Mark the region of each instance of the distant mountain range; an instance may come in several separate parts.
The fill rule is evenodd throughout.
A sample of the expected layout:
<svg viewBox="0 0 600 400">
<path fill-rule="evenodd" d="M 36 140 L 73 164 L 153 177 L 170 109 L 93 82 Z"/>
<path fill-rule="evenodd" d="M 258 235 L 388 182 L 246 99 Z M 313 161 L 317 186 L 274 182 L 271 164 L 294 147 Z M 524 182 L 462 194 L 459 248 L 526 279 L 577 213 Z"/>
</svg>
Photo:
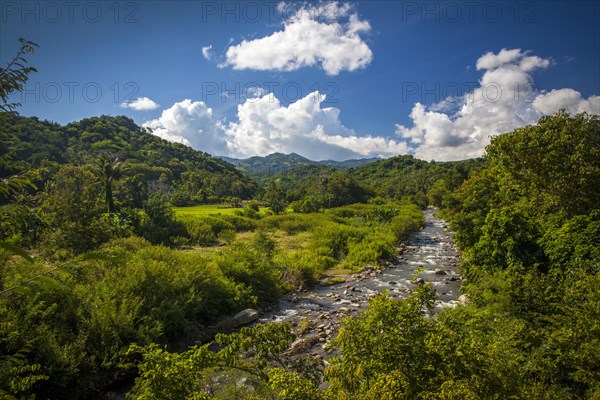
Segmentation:
<svg viewBox="0 0 600 400">
<path fill-rule="evenodd" d="M 274 153 L 264 157 L 256 156 L 245 159 L 239 159 L 222 156 L 219 158 L 235 166 L 240 170 L 245 172 L 249 175 L 255 177 L 272 175 L 284 172 L 300 166 L 309 165 L 314 165 L 329 166 L 338 169 L 343 169 L 356 168 L 381 159 L 377 158 L 353 159 L 352 160 L 340 161 L 329 160 L 321 161 L 313 161 L 294 153 L 288 154 Z"/>
</svg>

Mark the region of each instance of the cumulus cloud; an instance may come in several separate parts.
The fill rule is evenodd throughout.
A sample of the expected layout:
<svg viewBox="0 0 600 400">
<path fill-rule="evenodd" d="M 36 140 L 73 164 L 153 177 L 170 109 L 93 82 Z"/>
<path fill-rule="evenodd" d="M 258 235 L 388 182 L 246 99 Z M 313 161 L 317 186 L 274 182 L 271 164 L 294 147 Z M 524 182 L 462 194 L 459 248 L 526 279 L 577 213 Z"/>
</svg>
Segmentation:
<svg viewBox="0 0 600 400">
<path fill-rule="evenodd" d="M 359 136 L 353 130 L 346 127 L 340 121 L 340 110 L 336 108 L 321 108 L 326 96 L 316 91 L 287 106 L 283 106 L 273 94 L 258 94 L 238 106 L 236 121 L 229 122 L 216 120 L 212 117 L 212 111 L 205 103 L 186 100 L 176 103 L 168 109 L 164 110 L 160 118 L 145 123 L 144 127 L 151 128 L 154 134 L 164 139 L 188 145 L 196 149 L 219 155 L 227 155 L 236 157 L 263 156 L 276 152 L 289 153 L 294 152 L 314 160 L 334 159 L 339 160 L 364 157 L 387 157 L 408 152 L 408 146 L 404 142 L 378 136 L 368 135 Z"/>
<path fill-rule="evenodd" d="M 140 111 L 152 110 L 158 108 L 160 105 L 147 97 L 141 97 L 129 102 L 125 102 L 120 105 L 123 108 L 128 108 Z"/>
<path fill-rule="evenodd" d="M 205 59 L 210 61 L 212 58 L 212 45 L 208 45 L 210 46 L 203 46 L 202 48 L 202 52 L 203 56 Z"/>
<path fill-rule="evenodd" d="M 445 99 L 429 107 L 419 103 L 415 104 L 410 115 L 412 126 L 396 125 L 396 134 L 402 138 L 410 141 L 414 152 L 419 159 L 457 160 L 482 156 L 491 136 L 502 134 L 535 122 L 543 115 L 552 114 L 563 108 L 572 113 L 586 112 L 600 115 L 600 96 L 594 96 L 584 99 L 579 92 L 572 89 L 553 90 L 547 93 L 536 90 L 531 73 L 536 70 L 544 69 L 552 64 L 552 60 L 538 57 L 520 49 L 503 49 L 497 53 L 488 52 L 479 58 L 476 63 L 477 70 L 483 71 L 478 87 L 461 96 Z M 452 114 L 451 109 L 458 110 Z"/>
<path fill-rule="evenodd" d="M 326 96 L 317 91 L 287 106 L 282 106 L 277 98 L 271 95 L 266 95 L 255 99 L 251 99 L 238 106 L 238 122 L 231 122 L 225 127 L 230 153 L 239 157 L 245 157 L 253 155 L 267 155 L 274 152 L 290 153 L 295 152 L 314 160 L 333 159 L 340 160 L 359 157 L 386 156 L 405 154 L 408 150 L 406 143 L 371 135 L 359 136 L 352 130 L 342 124 L 339 117 L 341 110 L 331 107 L 322 109 L 321 105 Z"/>
<path fill-rule="evenodd" d="M 550 114 L 556 112 L 556 110 L 563 109 L 570 113 L 577 113 L 586 112 L 596 114 L 600 114 L 600 96 L 592 96 L 587 99 L 582 98 L 581 93 L 569 88 L 563 89 L 553 90 L 547 93 L 543 93 L 537 96 L 536 101 L 533 105 L 537 111 L 543 114 Z"/>
<path fill-rule="evenodd" d="M 411 153 L 420 159 L 457 160 L 482 156 L 491 136 L 502 134 L 535 122 L 542 116 L 564 109 L 571 113 L 587 112 L 600 115 L 600 96 L 585 98 L 578 91 L 568 88 L 558 89 L 547 92 L 535 89 L 532 72 L 550 67 L 553 61 L 516 49 L 504 49 L 497 53 L 486 53 L 477 60 L 476 69 L 483 72 L 476 87 L 461 95 L 449 97 L 429 106 L 417 103 L 410 112 L 411 126 L 396 125 L 397 138 L 369 135 L 359 135 L 341 122 L 339 108 L 322 106 L 326 96 L 317 91 L 286 106 L 282 105 L 277 97 L 263 90 L 249 91 L 251 97 L 237 107 L 237 116 L 231 121 L 213 119 L 212 111 L 204 102 L 182 101 L 163 111 L 160 118 L 147 122 L 144 126 L 152 129 L 156 135 L 168 140 L 183 143 L 212 154 L 245 157 L 256 155 L 266 155 L 276 152 L 288 153 L 295 152 L 314 160 L 333 159 L 340 160 L 352 158 L 378 156 L 383 157 Z"/>
<path fill-rule="evenodd" d="M 291 12 L 289 6 L 294 3 L 280 3 L 279 9 L 284 17 L 283 29 L 268 36 L 252 40 L 244 40 L 240 43 L 229 47 L 226 52 L 226 61 L 220 66 L 230 66 L 234 69 L 293 71 L 302 67 L 319 65 L 328 75 L 336 75 L 344 70 L 353 71 L 367 66 L 372 61 L 373 53 L 360 36 L 372 30 L 369 21 L 361 20 L 348 4 L 340 4 L 333 2 L 295 8 Z"/>
<path fill-rule="evenodd" d="M 152 130 L 153 134 L 169 141 L 181 143 L 209 153 L 218 155 L 225 154 L 227 150 L 227 146 L 224 140 L 220 136 L 217 128 L 218 124 L 212 117 L 212 109 L 207 106 L 204 102 L 198 101 L 192 102 L 189 98 L 180 102 L 176 103 L 168 109 L 164 110 L 159 118 L 144 123 L 143 126 Z"/>
</svg>

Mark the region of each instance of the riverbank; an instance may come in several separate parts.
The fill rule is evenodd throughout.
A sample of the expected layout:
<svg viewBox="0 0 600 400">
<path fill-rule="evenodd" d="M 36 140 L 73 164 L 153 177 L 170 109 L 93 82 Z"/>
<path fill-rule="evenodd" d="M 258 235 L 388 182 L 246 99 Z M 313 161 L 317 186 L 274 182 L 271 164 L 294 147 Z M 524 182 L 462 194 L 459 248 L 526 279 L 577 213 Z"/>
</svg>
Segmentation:
<svg viewBox="0 0 600 400">
<path fill-rule="evenodd" d="M 398 262 L 383 269 L 377 269 L 370 267 L 359 273 L 344 276 L 345 282 L 331 285 L 320 285 L 311 290 L 285 296 L 277 304 L 262 311 L 258 323 L 289 321 L 297 327 L 298 338 L 288 352 L 292 354 L 311 354 L 322 357 L 330 356 L 329 341 L 336 336 L 342 320 L 345 316 L 357 314 L 361 310 L 367 307 L 369 300 L 385 290 L 394 298 L 404 298 L 418 285 L 431 282 L 438 293 L 439 299 L 435 308 L 440 311 L 445 307 L 454 307 L 458 300 L 461 277 L 458 271 L 458 253 L 454 244 L 453 233 L 449 231 L 446 223 L 434 215 L 435 209 L 429 208 L 424 211 L 425 225 L 422 230 L 414 234 L 398 248 L 399 254 Z"/>
</svg>

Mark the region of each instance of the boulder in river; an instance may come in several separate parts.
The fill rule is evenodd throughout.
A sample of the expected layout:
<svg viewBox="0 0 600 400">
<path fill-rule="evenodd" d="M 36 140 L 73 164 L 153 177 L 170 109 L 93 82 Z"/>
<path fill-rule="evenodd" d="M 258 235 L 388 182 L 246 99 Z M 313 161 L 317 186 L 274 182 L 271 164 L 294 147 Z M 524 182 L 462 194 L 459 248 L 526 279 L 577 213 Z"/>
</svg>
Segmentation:
<svg viewBox="0 0 600 400">
<path fill-rule="evenodd" d="M 447 272 L 440 268 L 436 268 L 438 269 L 434 269 L 436 270 L 434 271 L 436 275 L 445 275 L 447 274 Z"/>
<path fill-rule="evenodd" d="M 283 354 L 287 355 L 291 355 L 303 353 L 307 351 L 315 344 L 319 341 L 319 336 L 311 336 L 304 338 L 300 338 L 296 340 L 291 344 L 289 349 Z"/>
<path fill-rule="evenodd" d="M 248 308 L 236 314 L 232 319 L 233 325 L 237 326 L 241 326 L 249 324 L 257 320 L 258 318 L 258 311 L 254 309 Z"/>
</svg>

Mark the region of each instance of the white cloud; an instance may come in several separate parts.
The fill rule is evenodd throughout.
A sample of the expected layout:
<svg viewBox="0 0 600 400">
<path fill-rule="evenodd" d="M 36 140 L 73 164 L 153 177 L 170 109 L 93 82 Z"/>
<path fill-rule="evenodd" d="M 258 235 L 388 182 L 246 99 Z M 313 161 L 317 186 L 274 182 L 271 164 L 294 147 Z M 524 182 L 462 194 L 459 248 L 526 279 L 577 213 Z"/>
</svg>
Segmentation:
<svg viewBox="0 0 600 400">
<path fill-rule="evenodd" d="M 225 154 L 227 147 L 225 141 L 218 135 L 217 125 L 212 116 L 212 109 L 208 107 L 205 103 L 200 101 L 196 102 L 186 99 L 163 111 L 160 118 L 149 121 L 143 124 L 144 127 L 152 129 L 153 134 L 169 141 L 181 143 L 209 153 L 218 155 Z"/>
<path fill-rule="evenodd" d="M 585 111 L 594 114 L 600 114 L 600 96 L 592 96 L 587 99 L 583 99 L 580 93 L 570 88 L 554 90 L 547 93 L 543 93 L 537 96 L 534 105 L 535 109 L 544 114 L 549 114 L 554 112 L 559 109 L 564 109 L 570 113 L 580 113 Z"/>
<path fill-rule="evenodd" d="M 586 112 L 600 115 L 600 96 L 594 96 L 584 99 L 579 92 L 572 89 L 560 89 L 545 93 L 535 89 L 531 71 L 547 68 L 553 61 L 532 55 L 520 49 L 503 49 L 496 54 L 489 52 L 480 57 L 476 64 L 477 70 L 484 71 L 478 87 L 458 98 L 447 98 L 429 107 L 416 103 L 411 111 L 412 126 L 396 125 L 396 134 L 411 141 L 416 156 L 423 159 L 448 160 L 457 160 L 481 156 L 491 136 L 502 134 L 535 122 L 543 115 L 552 114 L 563 108 L 572 113 Z"/>
<path fill-rule="evenodd" d="M 205 59 L 210 61 L 212 58 L 212 45 L 208 45 L 210 46 L 203 46 L 202 48 L 202 52 L 203 56 Z"/>
<path fill-rule="evenodd" d="M 123 102 L 119 107 L 133 109 L 139 111 L 153 110 L 159 107 L 157 103 L 147 97 L 142 97 L 134 100 L 130 102 Z"/>
<path fill-rule="evenodd" d="M 326 96 L 317 91 L 284 107 L 274 95 L 258 89 L 250 91 L 248 99 L 237 107 L 237 117 L 231 122 L 213 119 L 212 110 L 203 102 L 182 101 L 163 111 L 160 118 L 147 122 L 144 126 L 154 129 L 154 134 L 168 140 L 182 143 L 213 154 L 240 157 L 295 152 L 314 160 L 332 159 L 341 160 L 350 158 L 379 156 L 383 157 L 411 153 L 420 159 L 456 160 L 481 156 L 492 135 L 502 134 L 535 122 L 543 115 L 552 114 L 562 108 L 571 113 L 587 112 L 600 115 L 600 96 L 582 97 L 581 93 L 569 88 L 543 92 L 535 89 L 531 71 L 547 68 L 552 61 L 515 49 L 485 54 L 477 60 L 476 66 L 482 73 L 478 86 L 462 96 L 451 96 L 432 105 L 415 104 L 410 115 L 412 126 L 396 125 L 396 139 L 379 136 L 361 135 L 341 123 L 339 108 L 322 106 Z"/>
<path fill-rule="evenodd" d="M 375 136 L 359 136 L 351 129 L 344 126 L 339 119 L 340 110 L 336 108 L 320 108 L 326 97 L 318 92 L 314 92 L 286 107 L 281 105 L 278 99 L 271 94 L 255 99 L 250 100 L 238 106 L 238 122 L 230 122 L 225 128 L 230 154 L 240 157 L 255 155 L 267 155 L 274 152 L 290 153 L 295 152 L 314 160 L 333 159 L 340 160 L 359 157 L 388 156 L 407 153 L 408 149 L 406 143 Z"/>
<path fill-rule="evenodd" d="M 339 119 L 340 110 L 336 108 L 322 108 L 321 104 L 325 100 L 325 96 L 316 91 L 286 107 L 271 93 L 258 96 L 247 100 L 238 106 L 236 121 L 228 122 L 215 120 L 212 116 L 212 111 L 205 103 L 186 100 L 176 103 L 168 109 L 164 110 L 160 118 L 147 122 L 143 126 L 152 129 L 154 134 L 166 140 L 181 143 L 212 154 L 245 157 L 256 155 L 266 155 L 276 152 L 288 153 L 295 152 L 313 160 L 335 159 L 342 160 L 353 158 L 381 156 L 385 157 L 407 153 L 409 149 L 405 142 L 372 135 L 359 136 L 351 129 L 344 126 Z"/>
<path fill-rule="evenodd" d="M 497 55 L 491 52 L 486 53 L 477 60 L 476 65 L 477 70 L 486 69 L 493 69 L 497 67 L 507 63 L 511 63 L 518 59 L 521 55 L 521 49 L 514 49 L 510 50 L 506 49 L 502 49 Z"/>
<path fill-rule="evenodd" d="M 243 40 L 240 44 L 229 47 L 226 52 L 226 62 L 220 66 L 230 66 L 236 69 L 292 71 L 302 67 L 319 65 L 328 75 L 336 75 L 344 70 L 353 71 L 367 66 L 372 60 L 372 52 L 360 35 L 370 31 L 371 27 L 368 21 L 359 19 L 356 13 L 350 14 L 351 8 L 348 4 L 322 3 L 316 6 L 305 5 L 291 12 L 285 8 L 287 3 L 280 3 L 279 9 L 283 12 L 284 18 L 283 29 L 265 37 L 253 40 Z"/>
</svg>

